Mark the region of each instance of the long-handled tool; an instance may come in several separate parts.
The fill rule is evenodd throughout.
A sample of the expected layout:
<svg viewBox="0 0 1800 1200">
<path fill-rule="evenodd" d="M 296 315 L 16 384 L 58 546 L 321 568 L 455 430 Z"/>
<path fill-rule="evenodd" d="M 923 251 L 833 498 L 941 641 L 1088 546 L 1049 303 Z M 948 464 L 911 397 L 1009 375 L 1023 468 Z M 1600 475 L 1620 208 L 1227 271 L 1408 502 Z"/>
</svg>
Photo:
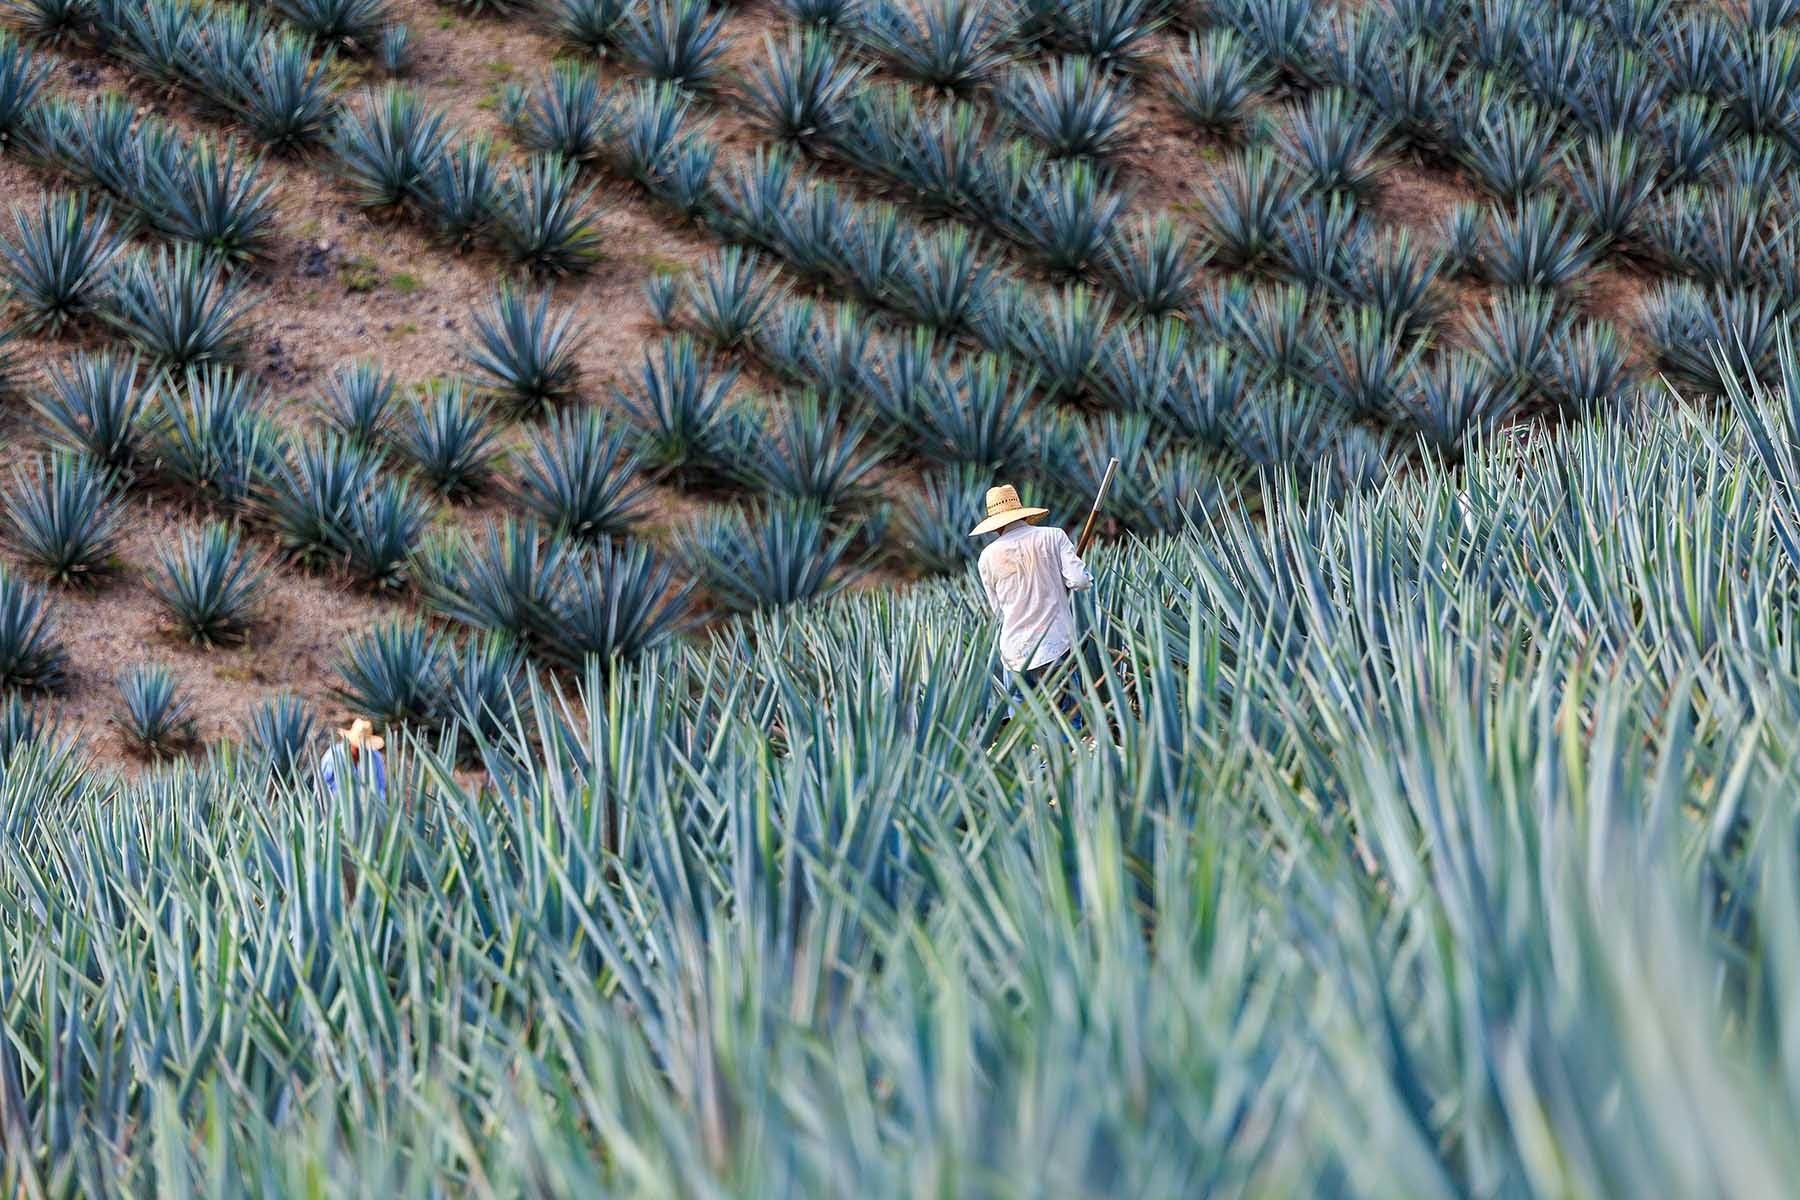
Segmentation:
<svg viewBox="0 0 1800 1200">
<path fill-rule="evenodd" d="M 1092 508 L 1082 531 L 1076 547 L 1077 557 L 1084 556 L 1093 538 L 1098 515 L 1119 461 L 1116 457 L 1111 457 L 1101 482 Z"/>
</svg>

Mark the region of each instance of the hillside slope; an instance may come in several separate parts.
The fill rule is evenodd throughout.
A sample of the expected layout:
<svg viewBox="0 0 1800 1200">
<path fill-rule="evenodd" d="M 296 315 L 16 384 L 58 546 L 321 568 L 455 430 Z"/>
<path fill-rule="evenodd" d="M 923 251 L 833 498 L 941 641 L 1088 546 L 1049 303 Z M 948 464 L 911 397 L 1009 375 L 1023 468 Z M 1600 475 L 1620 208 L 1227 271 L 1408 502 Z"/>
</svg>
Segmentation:
<svg viewBox="0 0 1800 1200">
<path fill-rule="evenodd" d="M 7 603 L 45 619 L 0 641 L 0 683 L 130 767 L 227 739 L 308 743 L 355 712 L 418 731 L 522 690 L 540 669 L 571 682 L 588 652 L 628 655 L 674 629 L 657 608 L 701 619 L 960 569 L 976 547 L 962 535 L 984 486 L 1002 476 L 1072 520 L 1114 454 L 1123 461 L 1106 534 L 1172 532 L 1273 469 L 1324 462 L 1337 489 L 1370 488 L 1426 450 L 1454 456 L 1469 435 L 1629 404 L 1660 371 L 1693 396 L 1721 390 L 1707 346 L 1741 344 L 1764 379 L 1800 300 L 1800 55 L 1790 3 L 1231 0 L 1003 5 L 994 0 L 798 0 L 713 7 L 691 0 L 570 0 L 449 6 L 418 0 L 291 0 L 239 9 L 192 0 L 18 0 L 0 74 L 0 192 L 17 210 L 5 229 L 11 397 L 0 414 Z M 394 676 L 436 668 L 391 647 L 442 635 L 444 679 L 409 697 L 369 683 L 371 654 Z M 211 549 L 175 555 L 183 536 L 212 525 Z"/>
</svg>

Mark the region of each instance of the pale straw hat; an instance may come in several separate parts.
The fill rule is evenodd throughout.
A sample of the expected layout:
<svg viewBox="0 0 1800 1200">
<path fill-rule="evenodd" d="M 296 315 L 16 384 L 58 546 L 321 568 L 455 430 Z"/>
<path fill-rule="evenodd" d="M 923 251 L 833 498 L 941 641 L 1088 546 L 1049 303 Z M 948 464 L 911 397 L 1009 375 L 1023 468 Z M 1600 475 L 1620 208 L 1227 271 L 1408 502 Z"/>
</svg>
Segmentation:
<svg viewBox="0 0 1800 1200">
<path fill-rule="evenodd" d="M 337 730 L 341 737 L 355 750 L 369 749 L 376 751 L 382 750 L 385 744 L 382 738 L 374 734 L 371 723 L 365 718 L 356 718 L 349 727 Z"/>
<path fill-rule="evenodd" d="M 1018 521 L 1034 523 L 1049 512 L 1046 508 L 1027 507 L 1022 505 L 1016 489 L 1008 484 L 989 488 L 986 494 L 986 518 L 970 530 L 970 537 L 998 531 Z"/>
</svg>

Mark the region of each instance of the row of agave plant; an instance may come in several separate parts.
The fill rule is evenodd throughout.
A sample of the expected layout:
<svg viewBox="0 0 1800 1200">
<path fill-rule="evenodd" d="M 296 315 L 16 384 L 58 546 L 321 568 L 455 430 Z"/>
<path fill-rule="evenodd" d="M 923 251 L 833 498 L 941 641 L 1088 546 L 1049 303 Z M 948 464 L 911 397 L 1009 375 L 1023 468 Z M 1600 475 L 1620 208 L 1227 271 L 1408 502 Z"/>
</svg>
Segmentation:
<svg viewBox="0 0 1800 1200">
<path fill-rule="evenodd" d="M 1676 404 L 1526 442 L 1509 438 L 1337 504 L 1287 474 L 1192 535 L 1106 551 L 1081 612 L 1083 742 L 1049 704 L 1007 709 L 973 579 L 777 612 L 587 681 L 575 697 L 537 689 L 474 746 L 489 779 L 468 783 L 451 739 L 393 739 L 388 796 L 328 795 L 257 745 L 121 782 L 50 743 L 8 760 L 0 779 L 0 965 L 9 987 L 0 1062 L 9 1097 L 0 1190 L 212 1194 L 251 1177 L 269 1192 L 304 1192 L 333 1177 L 392 1196 L 652 1193 L 894 1196 L 1016 1190 L 1057 1195 L 1637 1195 L 1781 1195 L 1800 1167 L 1793 989 L 1800 972 L 1800 874 L 1792 777 L 1800 672 L 1790 621 L 1800 597 L 1800 364 L 1789 358 L 1789 387 L 1710 413 Z"/>
<path fill-rule="evenodd" d="M 292 152 L 319 144 L 327 132 L 337 105 L 333 47 L 264 14 L 242 6 L 218 6 L 199 0 L 34 0 L 10 7 L 11 23 L 27 35 L 50 41 L 78 40 L 116 59 L 148 83 L 185 90 L 212 111 L 236 123 L 257 143 L 277 152 Z"/>
</svg>

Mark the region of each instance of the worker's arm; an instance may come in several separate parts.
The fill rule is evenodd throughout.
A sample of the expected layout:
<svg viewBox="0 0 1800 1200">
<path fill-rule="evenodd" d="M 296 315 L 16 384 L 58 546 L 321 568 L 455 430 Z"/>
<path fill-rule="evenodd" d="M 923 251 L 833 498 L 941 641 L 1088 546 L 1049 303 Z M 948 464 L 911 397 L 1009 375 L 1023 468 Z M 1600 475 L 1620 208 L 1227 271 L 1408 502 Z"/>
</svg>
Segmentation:
<svg viewBox="0 0 1800 1200">
<path fill-rule="evenodd" d="M 978 573 L 990 611 L 996 616 L 1003 616 L 1002 606 L 996 593 L 989 572 L 989 564 L 987 558 L 983 557 L 978 564 Z"/>
<path fill-rule="evenodd" d="M 1086 590 L 1092 586 L 1093 578 L 1077 553 L 1074 545 L 1065 532 L 1058 531 L 1060 535 L 1059 542 L 1062 575 L 1065 585 L 1071 592 Z"/>
</svg>

